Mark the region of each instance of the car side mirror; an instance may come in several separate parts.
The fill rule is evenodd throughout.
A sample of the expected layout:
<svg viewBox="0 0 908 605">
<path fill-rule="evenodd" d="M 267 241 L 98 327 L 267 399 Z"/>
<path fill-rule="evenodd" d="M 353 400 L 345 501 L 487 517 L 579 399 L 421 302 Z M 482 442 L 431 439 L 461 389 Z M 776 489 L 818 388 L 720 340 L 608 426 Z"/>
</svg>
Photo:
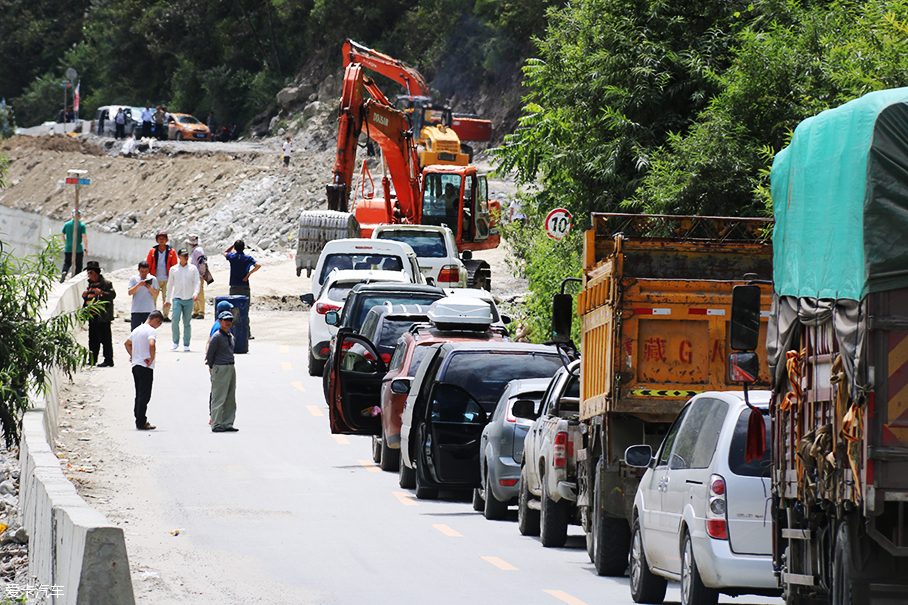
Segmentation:
<svg viewBox="0 0 908 605">
<path fill-rule="evenodd" d="M 512 318 L 510 316 L 502 314 L 501 316 L 501 320 L 504 325 L 508 325 L 512 322 Z"/>
<path fill-rule="evenodd" d="M 513 403 L 511 410 L 512 415 L 516 417 L 523 418 L 531 420 L 535 420 L 538 416 L 535 411 L 536 404 L 533 400 L 525 399 L 519 399 Z"/>
<path fill-rule="evenodd" d="M 635 468 L 647 468 L 650 464 L 652 460 L 652 449 L 650 445 L 644 445 L 637 445 L 627 448 L 625 452 L 625 463 L 629 466 Z"/>
<path fill-rule="evenodd" d="M 573 314 L 574 309 L 572 296 L 568 294 L 557 294 L 553 296 L 552 323 L 552 340 L 556 342 L 571 342 L 571 333 Z"/>
<path fill-rule="evenodd" d="M 736 352 L 729 355 L 727 367 L 727 377 L 729 382 L 746 383 L 753 383 L 758 380 L 760 367 L 759 357 L 756 353 L 750 352 Z"/>
<path fill-rule="evenodd" d="M 426 277 L 425 280 L 427 285 L 434 286 L 436 285 L 436 282 L 434 278 L 432 277 Z"/>
<path fill-rule="evenodd" d="M 412 378 L 398 378 L 391 381 L 390 387 L 392 392 L 398 394 L 409 394 L 411 386 Z"/>
<path fill-rule="evenodd" d="M 470 250 L 464 250 L 461 257 L 463 261 L 468 261 L 472 260 L 472 251 Z"/>
<path fill-rule="evenodd" d="M 300 301 L 312 308 L 315 302 L 315 298 L 313 294 L 308 293 L 300 295 Z"/>
<path fill-rule="evenodd" d="M 328 311 L 325 315 L 325 320 L 327 324 L 333 326 L 337 326 L 339 322 L 339 317 L 337 311 Z"/>
<path fill-rule="evenodd" d="M 761 295 L 759 286 L 753 285 L 740 285 L 733 288 L 730 328 L 730 348 L 735 351 L 753 351 L 759 345 L 760 315 L 760 303 Z"/>
</svg>

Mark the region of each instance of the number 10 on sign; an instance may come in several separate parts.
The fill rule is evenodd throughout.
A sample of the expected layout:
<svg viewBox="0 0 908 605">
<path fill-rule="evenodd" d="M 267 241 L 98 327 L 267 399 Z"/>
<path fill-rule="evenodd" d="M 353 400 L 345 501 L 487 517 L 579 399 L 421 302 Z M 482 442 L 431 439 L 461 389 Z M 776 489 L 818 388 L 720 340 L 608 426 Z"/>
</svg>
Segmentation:
<svg viewBox="0 0 908 605">
<path fill-rule="evenodd" d="M 565 208 L 557 208 L 549 212 L 545 220 L 545 229 L 548 236 L 553 239 L 560 240 L 564 238 L 569 232 L 572 225 L 572 216 Z"/>
</svg>

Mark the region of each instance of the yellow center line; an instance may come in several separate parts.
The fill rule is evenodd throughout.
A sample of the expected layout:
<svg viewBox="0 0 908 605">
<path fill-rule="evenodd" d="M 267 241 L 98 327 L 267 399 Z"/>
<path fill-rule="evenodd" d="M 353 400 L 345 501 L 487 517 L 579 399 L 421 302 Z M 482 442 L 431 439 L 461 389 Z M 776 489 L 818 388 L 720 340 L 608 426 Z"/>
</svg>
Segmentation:
<svg viewBox="0 0 908 605">
<path fill-rule="evenodd" d="M 339 444 L 348 444 L 350 443 L 348 439 L 343 435 L 332 435 L 332 436 L 336 441 Z"/>
<path fill-rule="evenodd" d="M 279 344 L 279 353 L 283 354 L 285 353 L 289 353 L 289 345 L 285 344 L 281 344 L 280 346 Z"/>
<path fill-rule="evenodd" d="M 569 605 L 587 605 L 586 603 L 580 600 L 563 591 L 557 590 L 544 590 L 542 591 L 551 595 Z"/>
<path fill-rule="evenodd" d="M 376 464 L 370 460 L 357 460 L 367 471 L 372 472 L 381 472 L 380 468 Z"/>
<path fill-rule="evenodd" d="M 394 491 L 393 494 L 401 503 L 407 506 L 418 506 L 419 504 L 409 493 L 398 491 Z"/>
<path fill-rule="evenodd" d="M 318 406 L 314 405 L 308 405 L 307 408 L 313 416 L 318 417 L 323 417 L 324 413 L 322 411 Z"/>
<path fill-rule="evenodd" d="M 287 371 L 292 370 L 292 366 L 290 362 L 281 362 L 282 369 Z"/>
<path fill-rule="evenodd" d="M 454 530 L 448 526 L 443 524 L 436 524 L 432 526 L 438 530 L 442 533 L 448 536 L 453 537 L 464 537 L 460 533 Z"/>
<path fill-rule="evenodd" d="M 519 569 L 511 565 L 500 558 L 496 557 L 483 556 L 482 559 L 494 565 L 500 569 L 508 571 L 515 570 Z"/>
<path fill-rule="evenodd" d="M 302 392 L 305 392 L 306 390 L 300 382 L 290 382 L 291 386 Z"/>
</svg>

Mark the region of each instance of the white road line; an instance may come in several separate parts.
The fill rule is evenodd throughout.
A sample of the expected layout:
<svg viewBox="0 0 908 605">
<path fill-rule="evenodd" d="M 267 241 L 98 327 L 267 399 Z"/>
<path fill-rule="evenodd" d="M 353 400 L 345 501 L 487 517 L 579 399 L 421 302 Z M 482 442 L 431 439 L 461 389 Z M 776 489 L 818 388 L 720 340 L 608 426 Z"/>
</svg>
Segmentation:
<svg viewBox="0 0 908 605">
<path fill-rule="evenodd" d="M 565 603 L 569 605 L 587 605 L 585 602 L 578 599 L 563 591 L 557 590 L 544 590 L 542 591 L 551 595 Z"/>
<path fill-rule="evenodd" d="M 515 571 L 519 569 L 497 557 L 483 556 L 482 559 L 492 564 L 502 570 L 509 571 Z"/>
<path fill-rule="evenodd" d="M 443 524 L 436 524 L 432 526 L 438 530 L 442 533 L 448 536 L 453 537 L 464 537 L 460 533 L 454 530 L 448 526 Z"/>
</svg>

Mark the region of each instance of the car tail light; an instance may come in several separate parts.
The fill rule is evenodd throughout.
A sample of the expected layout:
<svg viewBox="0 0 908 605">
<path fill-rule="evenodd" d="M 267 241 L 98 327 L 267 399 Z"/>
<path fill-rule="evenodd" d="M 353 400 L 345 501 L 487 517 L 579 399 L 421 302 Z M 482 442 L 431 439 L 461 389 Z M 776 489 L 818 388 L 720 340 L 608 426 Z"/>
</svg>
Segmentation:
<svg viewBox="0 0 908 605">
<path fill-rule="evenodd" d="M 501 486 L 507 487 L 511 487 L 517 484 L 519 479 L 517 478 L 513 478 L 515 479 L 500 479 L 499 482 Z"/>
<path fill-rule="evenodd" d="M 455 265 L 446 265 L 440 270 L 437 282 L 458 282 L 460 278 L 458 267 Z"/>
<path fill-rule="evenodd" d="M 340 309 L 340 306 L 328 303 L 320 302 L 316 304 L 316 312 L 323 315 L 330 311 L 335 311 Z"/>
<path fill-rule="evenodd" d="M 389 364 L 391 359 L 391 354 L 387 353 L 382 353 L 381 356 L 382 359 L 385 364 Z"/>
<path fill-rule="evenodd" d="M 709 492 L 707 509 L 706 514 L 706 525 L 707 533 L 711 538 L 726 540 L 728 539 L 726 491 L 726 485 L 723 477 L 719 475 L 714 474 L 710 476 L 709 485 Z"/>
<path fill-rule="evenodd" d="M 344 341 L 342 345 L 342 350 L 347 350 L 351 348 L 354 344 L 354 342 L 352 341 Z"/>
<path fill-rule="evenodd" d="M 569 444 L 567 432 L 562 431 L 556 434 L 554 445 L 554 467 L 562 467 L 566 466 L 568 445 Z"/>
<path fill-rule="evenodd" d="M 368 361 L 374 361 L 375 359 L 374 355 L 369 351 L 365 351 L 363 355 L 364 359 Z"/>
<path fill-rule="evenodd" d="M 321 347 L 319 354 L 323 356 L 327 356 L 330 351 L 330 347 L 325 346 L 327 347 Z"/>
</svg>

